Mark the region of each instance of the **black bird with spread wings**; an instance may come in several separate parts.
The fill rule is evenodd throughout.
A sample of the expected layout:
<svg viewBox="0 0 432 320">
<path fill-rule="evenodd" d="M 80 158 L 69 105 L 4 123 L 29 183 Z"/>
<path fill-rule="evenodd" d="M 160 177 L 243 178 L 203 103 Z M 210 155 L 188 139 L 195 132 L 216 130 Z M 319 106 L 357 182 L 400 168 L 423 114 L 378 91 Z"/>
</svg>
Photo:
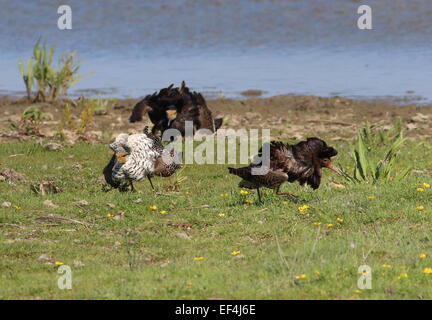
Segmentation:
<svg viewBox="0 0 432 320">
<path fill-rule="evenodd" d="M 301 185 L 308 184 L 315 190 L 320 186 L 322 173 L 322 168 L 328 168 L 340 174 L 340 170 L 334 167 L 330 159 L 337 155 L 337 151 L 332 147 L 328 146 L 324 141 L 318 138 L 308 138 L 307 140 L 294 145 L 290 145 L 279 141 L 274 141 L 270 142 L 269 151 L 269 163 L 262 174 L 254 174 L 253 170 L 262 167 L 262 160 L 257 163 L 253 163 L 246 167 L 240 168 L 228 168 L 230 173 L 238 176 L 243 179 L 238 186 L 244 188 L 257 189 L 259 200 L 261 201 L 260 187 L 275 189 L 278 195 L 291 193 L 280 193 L 279 188 L 285 182 L 291 182 L 298 181 Z M 262 147 L 258 155 L 261 160 L 264 155 Z"/>
<path fill-rule="evenodd" d="M 185 122 L 190 120 L 193 124 L 193 128 L 194 132 L 200 129 L 207 129 L 214 132 L 222 126 L 223 118 L 214 119 L 210 110 L 207 106 L 205 99 L 201 94 L 190 90 L 183 81 L 181 87 L 179 88 L 172 85 L 159 91 L 147 96 L 142 100 L 136 104 L 129 119 L 130 122 L 134 122 L 141 121 L 146 112 L 154 125 L 152 129 L 153 134 L 159 131 L 162 133 L 167 129 L 171 128 L 179 130 L 185 136 Z"/>
</svg>

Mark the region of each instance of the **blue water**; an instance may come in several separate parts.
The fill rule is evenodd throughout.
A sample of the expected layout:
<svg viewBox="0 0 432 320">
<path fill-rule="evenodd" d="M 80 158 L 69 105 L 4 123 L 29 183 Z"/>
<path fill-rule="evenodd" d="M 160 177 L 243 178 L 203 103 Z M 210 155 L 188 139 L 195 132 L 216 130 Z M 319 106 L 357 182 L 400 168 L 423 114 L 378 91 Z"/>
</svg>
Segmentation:
<svg viewBox="0 0 432 320">
<path fill-rule="evenodd" d="M 266 96 L 278 94 L 312 94 L 324 96 L 337 95 L 362 98 L 381 98 L 406 97 L 424 102 L 432 102 L 432 94 L 429 83 L 432 75 L 432 22 L 432 0 L 381 0 L 367 1 L 373 11 L 373 30 L 367 31 L 357 29 L 357 7 L 362 4 L 358 1 L 336 0 L 296 1 L 292 0 L 252 0 L 248 1 L 220 0 L 210 1 L 194 0 L 116 1 L 112 0 L 98 1 L 68 0 L 73 12 L 73 30 L 60 31 L 57 27 L 57 7 L 66 2 L 51 0 L 15 1 L 1 0 L 0 23 L 0 93 L 23 94 L 24 87 L 17 68 L 17 61 L 22 58 L 25 62 L 31 55 L 34 44 L 40 36 L 49 44 L 56 44 L 58 54 L 63 50 L 76 50 L 82 61 L 81 73 L 86 76 L 70 92 L 75 95 L 100 93 L 107 96 L 126 97 L 139 97 L 172 83 L 179 84 L 183 79 L 194 89 L 204 92 L 207 97 L 239 97 L 241 91 L 252 89 L 264 90 Z"/>
</svg>

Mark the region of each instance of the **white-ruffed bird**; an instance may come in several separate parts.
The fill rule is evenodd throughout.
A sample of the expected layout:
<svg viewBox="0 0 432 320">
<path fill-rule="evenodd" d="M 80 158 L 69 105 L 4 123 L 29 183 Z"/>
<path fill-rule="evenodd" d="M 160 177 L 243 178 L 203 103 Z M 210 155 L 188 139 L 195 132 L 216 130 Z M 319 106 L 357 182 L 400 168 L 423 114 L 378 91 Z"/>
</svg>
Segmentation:
<svg viewBox="0 0 432 320">
<path fill-rule="evenodd" d="M 154 189 L 151 179 L 152 176 L 161 176 L 165 177 L 170 176 L 181 166 L 177 162 L 179 154 L 174 154 L 174 150 L 169 151 L 165 150 L 159 138 L 148 131 L 148 127 L 145 127 L 143 134 L 135 134 L 129 135 L 124 133 L 117 136 L 116 140 L 110 146 L 114 153 L 109 163 L 104 169 L 104 175 L 107 183 L 114 188 L 119 188 L 120 192 L 125 190 L 124 183 L 129 184 L 132 190 L 134 190 L 132 181 L 141 181 L 146 178 L 148 179 L 153 189 Z"/>
</svg>

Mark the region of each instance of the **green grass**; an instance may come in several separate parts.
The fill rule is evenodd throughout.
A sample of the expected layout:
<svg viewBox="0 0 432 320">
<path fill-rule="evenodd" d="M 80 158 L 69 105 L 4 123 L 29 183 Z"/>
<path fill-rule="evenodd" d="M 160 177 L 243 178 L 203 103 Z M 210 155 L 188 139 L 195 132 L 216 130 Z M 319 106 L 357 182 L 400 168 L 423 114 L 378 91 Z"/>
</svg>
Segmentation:
<svg viewBox="0 0 432 320">
<path fill-rule="evenodd" d="M 277 196 L 270 190 L 264 191 L 264 204 L 256 204 L 256 194 L 241 196 L 237 187 L 238 178 L 228 175 L 225 165 L 187 166 L 182 173 L 187 176 L 178 193 L 166 191 L 176 178 L 153 178 L 157 193 L 151 191 L 148 181 L 136 184 L 139 193 L 102 192 L 102 169 L 111 155 L 106 145 L 78 143 L 63 152 L 48 151 L 33 143 L 0 144 L 1 167 L 12 168 L 25 175 L 28 181 L 11 184 L 0 182 L 0 202 L 9 201 L 20 208 L 0 208 L 0 299 L 221 299 L 430 299 L 432 295 L 432 274 L 423 274 L 422 269 L 432 266 L 432 237 L 430 231 L 432 223 L 431 188 L 419 193 L 416 188 L 425 182 L 432 184 L 431 169 L 431 143 L 407 142 L 394 166 L 400 170 L 411 164 L 416 169 L 404 181 L 381 184 L 352 184 L 326 170 L 321 187 L 317 191 L 286 183 L 281 189 L 299 195 L 298 200 Z M 73 290 L 58 290 L 55 261 L 61 261 L 73 269 Z M 30 183 L 42 180 L 53 180 L 65 190 L 61 193 L 45 197 L 30 192 Z M 358 267 L 365 264 L 372 268 L 372 289 L 357 293 Z M 350 142 L 336 144 L 339 154 L 335 159 L 336 164 L 351 172 L 353 161 L 350 157 Z M 38 219 L 51 216 L 73 219 L 88 224 Z M 124 212 L 124 218 L 116 221 L 106 215 Z M 60 207 L 54 208 L 42 205 L 47 198 Z M 149 210 L 150 205 L 157 205 L 159 210 L 168 210 L 167 214 Z M 346 188 L 332 188 L 329 181 L 345 184 Z M 51 261 L 38 261 L 40 254 L 50 255 Z M 89 206 L 79 207 L 75 203 L 83 199 L 89 202 Z M 298 207 L 305 204 L 311 208 L 300 213 Z M 186 232 L 192 239 L 183 239 L 177 235 Z M 306 279 L 296 280 L 295 275 L 306 274 Z M 251 205 L 243 204 L 244 199 L 255 200 Z M 400 273 L 408 273 L 408 278 L 398 279 Z M 427 253 L 426 259 L 419 259 L 418 253 Z M 81 163 L 82 169 L 72 168 L 74 163 Z M 426 207 L 422 212 L 415 209 L 420 205 Z M 74 267 L 74 260 L 85 264 Z M 194 261 L 196 256 L 203 256 L 204 260 Z M 235 256 L 230 253 L 238 250 L 240 254 Z M 132 202 L 139 198 L 143 199 L 141 203 Z M 221 197 L 221 193 L 228 193 L 229 197 Z M 382 268 L 386 263 L 392 268 Z"/>
</svg>

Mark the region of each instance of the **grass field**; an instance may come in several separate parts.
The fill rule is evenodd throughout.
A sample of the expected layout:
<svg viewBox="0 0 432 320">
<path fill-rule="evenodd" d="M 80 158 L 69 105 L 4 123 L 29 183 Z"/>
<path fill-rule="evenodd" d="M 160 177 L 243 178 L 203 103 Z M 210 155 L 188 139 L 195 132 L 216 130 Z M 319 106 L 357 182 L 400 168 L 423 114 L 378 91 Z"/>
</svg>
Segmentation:
<svg viewBox="0 0 432 320">
<path fill-rule="evenodd" d="M 299 199 L 277 196 L 270 190 L 264 191 L 264 204 L 257 203 L 255 193 L 241 195 L 237 186 L 239 178 L 229 175 L 225 165 L 187 165 L 181 174 L 188 178 L 181 183 L 178 193 L 169 190 L 176 178 L 153 178 L 157 191 L 153 193 L 147 181 L 135 184 L 139 193 L 104 192 L 101 170 L 111 156 L 106 145 L 78 143 L 66 148 L 63 152 L 45 150 L 40 145 L 31 142 L 0 144 L 1 168 L 11 168 L 26 176 L 27 181 L 14 183 L 0 182 L 0 202 L 11 201 L 12 207 L 0 207 L 0 299 L 293 299 L 430 299 L 432 295 L 432 274 L 426 273 L 432 265 L 432 221 L 431 188 L 422 187 L 423 183 L 432 184 L 432 142 L 407 141 L 398 159 L 397 168 L 414 165 L 412 173 L 404 181 L 379 184 L 350 184 L 332 172 L 326 170 L 321 187 L 317 191 L 294 184 L 285 184 L 281 189 L 299 195 Z M 57 261 L 73 268 L 73 290 L 60 290 L 57 285 Z M 64 190 L 60 193 L 42 196 L 30 191 L 30 183 L 51 179 Z M 350 152 L 351 141 L 331 143 L 340 151 L 334 162 L 349 171 L 353 164 Z M 358 290 L 357 283 L 360 276 L 357 272 L 360 265 L 369 265 L 372 270 L 372 290 Z M 51 200 L 56 207 L 43 204 L 44 200 Z M 89 205 L 76 204 L 85 199 Z M 345 188 L 335 187 L 334 183 L 343 184 Z M 310 207 L 302 211 L 298 208 L 305 205 Z M 157 206 L 157 210 L 151 211 L 149 206 Z M 418 255 L 422 253 L 426 255 L 422 260 Z"/>
</svg>

